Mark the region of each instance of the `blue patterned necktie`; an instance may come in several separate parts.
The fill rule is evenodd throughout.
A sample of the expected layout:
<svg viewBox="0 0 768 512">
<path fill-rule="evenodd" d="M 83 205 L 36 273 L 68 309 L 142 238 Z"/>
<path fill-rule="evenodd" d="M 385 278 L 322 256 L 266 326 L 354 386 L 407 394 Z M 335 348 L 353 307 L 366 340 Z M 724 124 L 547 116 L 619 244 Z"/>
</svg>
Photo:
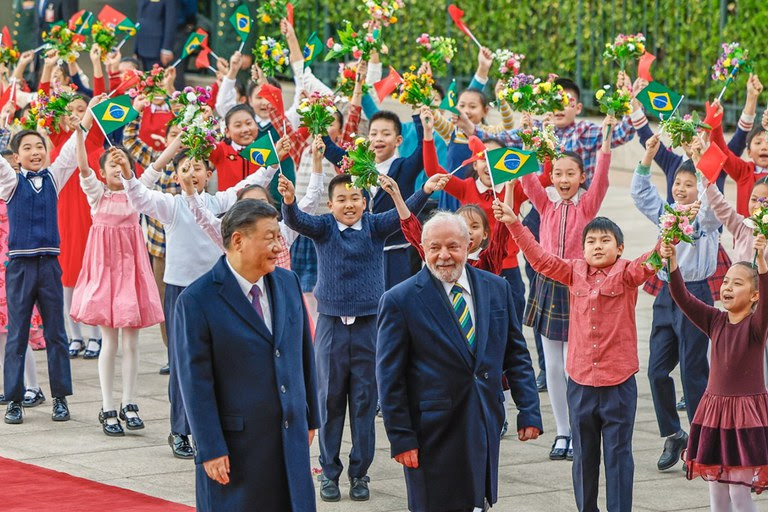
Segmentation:
<svg viewBox="0 0 768 512">
<path fill-rule="evenodd" d="M 475 351 L 475 331 L 469 309 L 468 305 L 462 294 L 463 290 L 462 287 L 457 284 L 451 289 L 451 302 L 458 319 L 460 327 L 470 350 L 473 354 Z"/>
</svg>

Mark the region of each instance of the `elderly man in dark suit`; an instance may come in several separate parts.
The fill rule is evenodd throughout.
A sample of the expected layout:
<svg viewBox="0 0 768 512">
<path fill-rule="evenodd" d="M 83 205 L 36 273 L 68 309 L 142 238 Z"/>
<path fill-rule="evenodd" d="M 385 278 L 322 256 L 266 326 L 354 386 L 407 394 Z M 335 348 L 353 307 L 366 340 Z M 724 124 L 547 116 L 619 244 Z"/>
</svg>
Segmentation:
<svg viewBox="0 0 768 512">
<path fill-rule="evenodd" d="M 503 407 L 502 374 L 506 376 L 519 411 L 517 426 L 520 441 L 534 439 L 543 431 L 538 396 L 531 362 L 515 311 L 511 287 L 504 279 L 466 265 L 470 235 L 462 218 L 443 211 L 424 224 L 422 242 L 427 266 L 421 272 L 384 294 L 379 305 L 377 349 L 377 377 L 384 423 L 391 445 L 391 455 L 404 466 L 409 510 L 416 512 L 469 512 L 496 502 L 500 433 L 504 419 Z"/>
<path fill-rule="evenodd" d="M 311 474 L 309 448 L 319 423 L 312 339 L 298 278 L 291 272 L 275 267 L 276 258 L 281 248 L 277 210 L 263 202 L 246 199 L 235 204 L 222 221 L 222 232 L 226 253 L 211 270 L 189 286 L 179 297 L 176 309 L 175 329 L 178 334 L 178 344 L 174 354 L 182 395 L 195 443 L 197 510 L 202 512 L 258 510 L 264 512 L 315 511 L 315 495 Z"/>
</svg>

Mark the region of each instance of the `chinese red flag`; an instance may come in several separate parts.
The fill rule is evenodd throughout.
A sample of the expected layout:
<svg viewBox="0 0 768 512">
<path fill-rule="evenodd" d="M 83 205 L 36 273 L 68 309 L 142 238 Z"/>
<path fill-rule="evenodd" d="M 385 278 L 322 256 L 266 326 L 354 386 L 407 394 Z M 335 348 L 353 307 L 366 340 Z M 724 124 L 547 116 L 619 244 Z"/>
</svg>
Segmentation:
<svg viewBox="0 0 768 512">
<path fill-rule="evenodd" d="M 202 46 L 195 60 L 196 69 L 206 69 L 210 67 L 210 61 L 209 56 L 211 52 L 210 48 L 206 46 Z"/>
<path fill-rule="evenodd" d="M 8 48 L 13 48 L 13 40 L 9 29 L 7 26 L 3 26 L 1 34 L 2 34 L 2 41 L 0 46 Z"/>
<path fill-rule="evenodd" d="M 469 37 L 474 40 L 474 36 L 466 25 L 463 21 L 464 11 L 459 8 L 454 4 L 450 4 L 448 8 L 448 12 L 450 16 L 458 28 Z"/>
<path fill-rule="evenodd" d="M 284 115 L 284 107 L 282 95 L 282 91 L 278 88 L 270 84 L 266 83 L 261 86 L 257 95 L 267 100 L 277 111 L 280 115 Z"/>
<path fill-rule="evenodd" d="M 472 156 L 461 163 L 461 167 L 467 165 L 483 158 L 486 150 L 484 143 L 476 136 L 472 135 L 468 140 L 468 145 L 471 152 Z"/>
<path fill-rule="evenodd" d="M 653 78 L 650 72 L 650 67 L 653 62 L 656 58 L 654 55 L 646 51 L 640 58 L 638 64 L 638 77 L 652 83 Z"/>
<path fill-rule="evenodd" d="M 389 74 L 383 79 L 373 84 L 380 102 L 381 102 L 395 90 L 399 84 L 403 82 L 402 78 L 391 65 L 389 68 Z"/>
<path fill-rule="evenodd" d="M 209 43 L 208 45 L 209 39 L 209 35 L 206 31 L 201 28 L 196 29 L 196 33 L 202 35 L 203 39 L 200 43 L 200 47 L 206 49 L 210 50 Z"/>
<path fill-rule="evenodd" d="M 707 179 L 710 183 L 714 183 L 719 176 L 727 159 L 726 155 L 716 144 L 712 143 L 704 153 L 701 158 L 697 166 L 697 168 Z"/>
<path fill-rule="evenodd" d="M 720 126 L 722 122 L 723 114 L 722 112 L 718 114 L 718 109 L 708 101 L 707 101 L 705 105 L 706 116 L 702 123 L 709 125 L 712 130 Z"/>
<path fill-rule="evenodd" d="M 287 16 L 286 17 L 288 22 L 293 26 L 294 24 L 294 7 L 292 3 L 288 2 L 286 5 Z"/>
</svg>

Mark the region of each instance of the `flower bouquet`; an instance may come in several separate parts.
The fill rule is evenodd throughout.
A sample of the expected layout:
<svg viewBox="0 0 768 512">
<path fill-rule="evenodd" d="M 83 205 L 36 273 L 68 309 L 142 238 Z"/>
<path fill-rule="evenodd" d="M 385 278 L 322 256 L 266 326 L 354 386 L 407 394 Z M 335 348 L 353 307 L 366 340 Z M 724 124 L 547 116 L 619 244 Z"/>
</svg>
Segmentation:
<svg viewBox="0 0 768 512">
<path fill-rule="evenodd" d="M 86 50 L 85 36 L 75 33 L 63 24 L 60 24 L 51 26 L 50 31 L 42 33 L 43 42 L 47 44 L 49 49 L 55 49 L 58 53 L 59 58 L 68 63 L 72 63 L 76 61 L 82 51 Z"/>
<path fill-rule="evenodd" d="M 624 88 L 613 90 L 610 85 L 606 85 L 596 91 L 595 97 L 598 103 L 600 112 L 604 114 L 616 117 L 621 117 L 630 114 L 632 111 L 630 103 L 631 101 L 631 92 Z"/>
<path fill-rule="evenodd" d="M 315 92 L 306 99 L 302 101 L 298 108 L 298 113 L 300 117 L 302 126 L 306 127 L 311 135 L 327 135 L 329 126 L 331 126 L 335 119 L 336 106 L 334 106 L 333 97 L 329 95 L 323 95 L 318 92 Z"/>
<path fill-rule="evenodd" d="M 102 63 L 106 60 L 107 54 L 111 52 L 116 46 L 118 43 L 114 27 L 95 21 L 91 27 L 91 32 L 92 44 L 95 44 L 102 49 L 101 56 Z"/>
<path fill-rule="evenodd" d="M 374 22 L 379 22 L 383 27 L 398 22 L 397 13 L 403 9 L 405 4 L 403 0 L 385 0 L 381 1 L 373 0 L 364 0 L 363 4 L 358 6 L 359 10 L 367 12 L 370 16 L 370 20 Z M 370 21 L 364 23 L 363 27 L 368 28 Z"/>
<path fill-rule="evenodd" d="M 21 53 L 17 47 L 12 47 L 0 46 L 0 64 L 4 65 L 11 70 L 14 66 L 18 63 Z"/>
<path fill-rule="evenodd" d="M 349 173 L 353 178 L 353 183 L 347 187 L 353 186 L 356 188 L 368 190 L 379 183 L 379 174 L 376 168 L 375 161 L 375 154 L 370 148 L 370 142 L 359 136 L 353 143 L 349 143 L 344 147 L 347 151 L 347 155 L 343 157 L 339 172 Z"/>
<path fill-rule="evenodd" d="M 499 67 L 498 69 L 502 80 L 509 80 L 520 72 L 521 62 L 525 59 L 525 55 L 516 53 L 506 49 L 498 49 L 493 52 L 493 59 L 499 63 Z"/>
<path fill-rule="evenodd" d="M 768 198 L 760 198 L 757 200 L 758 205 L 749 217 L 744 218 L 743 223 L 749 228 L 753 229 L 754 236 L 761 234 L 768 237 Z M 756 250 L 753 260 L 753 267 L 756 267 L 756 261 L 757 253 Z"/>
<path fill-rule="evenodd" d="M 663 242 L 675 244 L 680 241 L 688 243 L 693 243 L 693 237 L 694 229 L 690 215 L 691 210 L 689 205 L 681 205 L 677 204 L 673 207 L 665 203 L 663 212 L 659 219 L 660 238 Z M 662 269 L 665 263 L 656 249 L 645 262 L 648 267 L 657 271 Z"/>
<path fill-rule="evenodd" d="M 356 63 L 339 63 L 339 76 L 337 80 L 335 93 L 343 97 L 341 98 L 349 98 L 353 95 L 357 71 L 357 67 Z M 362 93 L 365 94 L 370 90 L 370 86 L 364 82 L 362 85 Z"/>
<path fill-rule="evenodd" d="M 163 97 L 167 94 L 163 85 L 165 80 L 165 69 L 157 64 L 154 64 L 152 69 L 143 73 L 136 86 L 127 92 L 130 97 L 133 98 L 140 94 L 145 95 L 150 102 L 157 97 Z"/>
<path fill-rule="evenodd" d="M 339 41 L 337 44 L 332 37 L 327 40 L 326 45 L 330 50 L 325 57 L 325 61 L 343 57 L 350 53 L 355 60 L 363 59 L 368 61 L 372 51 L 376 51 L 382 54 L 388 54 L 388 49 L 381 41 L 380 36 L 380 32 L 377 28 L 370 33 L 360 33 L 353 30 L 351 22 L 344 20 L 345 27 L 337 32 Z"/>
<path fill-rule="evenodd" d="M 738 42 L 722 43 L 722 52 L 717 61 L 712 67 L 712 79 L 720 81 L 731 81 L 740 70 L 742 70 L 748 73 L 752 71 L 752 66 L 748 58 L 748 50 L 742 48 Z"/>
<path fill-rule="evenodd" d="M 422 105 L 431 106 L 432 102 L 432 86 L 434 83 L 432 76 L 426 73 L 419 74 L 413 73 L 417 70 L 415 66 L 411 66 L 409 72 L 405 72 L 402 77 L 403 81 L 398 85 L 393 97 L 403 104 L 408 104 L 415 108 Z"/>
<path fill-rule="evenodd" d="M 259 66 L 266 76 L 272 77 L 279 73 L 285 73 L 289 65 L 289 49 L 279 41 L 271 37 L 259 36 L 259 41 L 254 47 L 252 51 L 255 63 Z"/>
<path fill-rule="evenodd" d="M 539 162 L 543 163 L 548 159 L 552 161 L 559 157 L 560 152 L 557 150 L 560 146 L 560 142 L 555 134 L 553 125 L 548 125 L 542 128 L 533 127 L 520 130 L 519 135 L 526 149 L 534 151 Z"/>
<path fill-rule="evenodd" d="M 287 0 L 262 0 L 256 11 L 257 18 L 263 23 L 268 24 L 276 21 L 278 22 L 282 19 L 287 17 Z"/>
<path fill-rule="evenodd" d="M 561 86 L 554 83 L 556 75 L 551 74 L 546 82 L 529 75 L 519 74 L 511 78 L 506 88 L 501 91 L 501 97 L 507 100 L 514 111 L 525 112 L 540 115 L 550 112 L 562 111 L 569 103 L 569 98 Z"/>
<path fill-rule="evenodd" d="M 618 61 L 620 70 L 624 71 L 628 61 L 638 59 L 645 53 L 645 45 L 646 41 L 645 36 L 641 33 L 635 34 L 619 34 L 615 39 L 613 43 L 606 43 L 605 48 L 602 55 L 605 60 Z"/>
<path fill-rule="evenodd" d="M 20 120 L 16 120 L 15 124 L 23 129 L 40 130 L 44 131 L 48 134 L 57 133 L 61 132 L 61 120 L 65 117 L 69 115 L 68 105 L 78 97 L 74 92 L 66 89 L 50 95 L 45 94 L 43 90 L 38 91 L 37 98 L 30 103 L 30 107 L 27 112 Z"/>
<path fill-rule="evenodd" d="M 456 44 L 454 39 L 440 36 L 431 36 L 424 32 L 416 41 L 423 61 L 429 62 L 432 69 L 433 73 L 440 74 L 444 73 L 447 65 L 452 59 L 456 53 Z"/>
<path fill-rule="evenodd" d="M 692 114 L 688 114 L 682 117 L 676 115 L 661 121 L 661 130 L 668 134 L 671 139 L 671 148 L 679 147 L 683 144 L 690 144 L 697 134 L 699 129 L 711 130 L 711 126 L 701 121 L 698 113 L 694 111 Z"/>
<path fill-rule="evenodd" d="M 182 92 L 176 91 L 171 98 L 173 110 L 179 113 L 170 121 L 170 125 L 180 125 L 182 129 L 181 142 L 188 150 L 189 157 L 196 160 L 207 160 L 222 136 L 217 119 L 213 116 L 206 115 L 207 103 L 211 98 L 211 88 L 207 88 L 186 86 Z"/>
</svg>

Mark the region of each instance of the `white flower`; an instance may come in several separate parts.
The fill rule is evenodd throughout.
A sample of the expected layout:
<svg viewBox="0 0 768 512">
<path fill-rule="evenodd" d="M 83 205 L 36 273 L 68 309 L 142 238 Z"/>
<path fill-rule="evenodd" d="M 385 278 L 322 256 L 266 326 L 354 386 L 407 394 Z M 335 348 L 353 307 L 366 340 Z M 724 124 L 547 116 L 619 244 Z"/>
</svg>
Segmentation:
<svg viewBox="0 0 768 512">
<path fill-rule="evenodd" d="M 342 49 L 342 45 L 338 43 L 337 43 L 335 44 L 334 44 L 332 49 L 333 49 L 334 52 L 340 52 Z"/>
<path fill-rule="evenodd" d="M 744 225 L 751 229 L 757 229 L 758 227 L 754 220 L 751 218 L 746 218 L 742 221 Z"/>
<path fill-rule="evenodd" d="M 326 106 L 326 110 L 331 114 L 334 114 L 336 110 L 335 107 L 331 106 Z"/>
<path fill-rule="evenodd" d="M 761 222 L 764 224 L 768 224 L 768 215 L 764 215 Z"/>
<path fill-rule="evenodd" d="M 197 97 L 196 96 L 193 92 L 190 92 L 186 94 L 186 98 L 189 102 L 193 102 L 196 101 Z"/>
</svg>

